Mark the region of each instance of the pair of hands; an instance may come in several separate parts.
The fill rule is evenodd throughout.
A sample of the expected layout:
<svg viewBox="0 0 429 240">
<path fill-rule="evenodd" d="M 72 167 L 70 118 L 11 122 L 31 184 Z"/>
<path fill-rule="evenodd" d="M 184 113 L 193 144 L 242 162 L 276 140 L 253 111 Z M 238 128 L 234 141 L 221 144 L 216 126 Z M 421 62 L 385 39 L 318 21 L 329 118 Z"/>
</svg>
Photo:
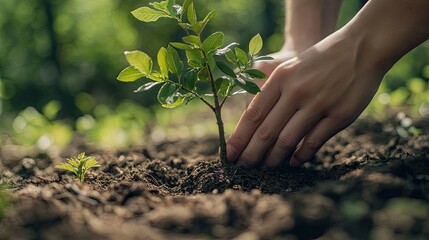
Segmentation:
<svg viewBox="0 0 429 240">
<path fill-rule="evenodd" d="M 385 71 L 380 71 L 374 66 L 364 61 L 363 56 L 353 43 L 344 38 L 336 36 L 322 41 L 299 54 L 285 50 L 272 55 L 275 60 L 262 63 L 256 66 L 269 76 L 265 83 L 261 83 L 261 92 L 255 96 L 243 114 L 235 130 L 227 142 L 227 159 L 245 166 L 252 166 L 263 165 L 274 168 L 284 161 L 289 161 L 290 166 L 297 166 L 312 159 L 315 154 L 324 143 L 337 133 L 352 123 L 367 106 L 377 90 Z"/>
</svg>

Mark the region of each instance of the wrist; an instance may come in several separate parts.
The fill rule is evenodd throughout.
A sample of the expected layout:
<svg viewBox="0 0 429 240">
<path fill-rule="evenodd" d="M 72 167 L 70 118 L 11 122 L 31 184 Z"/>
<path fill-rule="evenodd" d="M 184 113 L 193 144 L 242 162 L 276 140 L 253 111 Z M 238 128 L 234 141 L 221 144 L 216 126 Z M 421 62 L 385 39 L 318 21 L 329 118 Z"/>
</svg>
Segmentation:
<svg viewBox="0 0 429 240">
<path fill-rule="evenodd" d="M 429 6 L 429 1 L 418 1 L 414 2 L 402 1 L 392 4 L 387 0 L 382 0 L 378 1 L 371 1 L 341 30 L 352 39 L 359 55 L 359 61 L 363 61 L 375 70 L 385 73 L 403 56 L 424 41 L 429 38 L 429 31 L 425 24 L 429 21 L 429 16 L 427 13 Z M 378 14 L 383 11 L 383 14 Z"/>
<path fill-rule="evenodd" d="M 283 52 L 294 52 L 298 54 L 309 48 L 315 44 L 320 41 L 320 37 L 312 36 L 307 36 L 299 35 L 299 37 L 293 37 L 290 35 L 286 35 L 285 43 L 284 44 L 280 51 Z"/>
</svg>

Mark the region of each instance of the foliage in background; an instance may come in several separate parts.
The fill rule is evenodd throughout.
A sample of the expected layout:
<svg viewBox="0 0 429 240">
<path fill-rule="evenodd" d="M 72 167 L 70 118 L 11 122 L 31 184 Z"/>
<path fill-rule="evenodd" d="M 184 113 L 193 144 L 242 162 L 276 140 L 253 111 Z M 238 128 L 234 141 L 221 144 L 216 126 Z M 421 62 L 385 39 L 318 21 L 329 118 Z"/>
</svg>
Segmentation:
<svg viewBox="0 0 429 240">
<path fill-rule="evenodd" d="M 92 112 L 88 113 L 83 116 L 78 118 L 76 122 L 76 130 L 83 136 L 87 143 L 92 143 L 105 148 L 124 148 L 133 145 L 144 143 L 147 125 L 151 122 L 153 122 L 153 117 L 149 110 L 131 101 L 123 101 L 114 108 L 111 108 L 106 105 L 97 105 Z"/>
<path fill-rule="evenodd" d="M 59 109 L 59 104 L 57 101 L 53 101 L 44 106 L 42 113 L 38 112 L 34 107 L 28 107 L 20 112 L 14 120 L 12 125 L 13 127 L 12 136 L 17 143 L 21 145 L 31 145 L 35 146 L 40 150 L 45 151 L 53 147 L 57 147 L 62 148 L 67 146 L 71 141 L 73 133 L 73 128 L 63 121 L 54 120 Z"/>
<path fill-rule="evenodd" d="M 85 156 L 85 152 L 81 152 L 76 158 L 70 158 L 66 160 L 69 162 L 55 166 L 55 168 L 56 168 L 68 171 L 74 173 L 77 177 L 81 183 L 84 183 L 84 179 L 87 172 L 90 168 L 100 167 L 99 163 L 95 160 L 95 157 L 89 156 Z"/>
<path fill-rule="evenodd" d="M 33 146 L 42 151 L 47 151 L 64 148 L 72 141 L 74 132 L 78 133 L 88 143 L 92 143 L 104 148 L 124 148 L 132 145 L 144 143 L 145 130 L 148 123 L 153 122 L 153 117 L 149 110 L 131 101 L 124 101 L 120 103 L 114 109 L 106 105 L 97 105 L 92 109 L 88 109 L 84 115 L 80 117 L 74 122 L 55 120 L 58 110 L 60 104 L 56 101 L 52 101 L 43 107 L 42 112 L 37 111 L 34 107 L 29 107 L 19 113 L 17 117 L 13 120 L 11 135 L 15 143 L 26 146 Z"/>
<path fill-rule="evenodd" d="M 115 80 L 117 73 L 121 70 L 117 60 L 125 62 L 122 57 L 122 49 L 143 48 L 151 55 L 156 54 L 160 43 L 177 38 L 179 30 L 166 21 L 162 21 L 149 25 L 142 25 L 130 17 L 129 9 L 133 9 L 149 0 L 132 0 L 128 1 L 112 0 L 87 1 L 83 0 L 55 0 L 21 1 L 0 0 L 0 97 L 2 104 L 2 119 L 9 114 L 14 115 L 23 110 L 28 106 L 32 106 L 40 112 L 42 107 L 52 100 L 58 100 L 62 106 L 59 116 L 76 119 L 83 114 L 73 100 L 82 90 L 94 97 L 96 102 L 114 107 L 125 98 L 132 99 L 146 106 L 153 105 L 157 101 L 150 95 L 144 98 L 129 93 L 136 86 L 122 87 Z M 205 1 L 202 5 L 203 11 L 215 8 L 223 13 L 206 30 L 222 29 L 227 35 L 239 42 L 249 41 L 252 32 L 260 32 L 265 39 L 274 34 L 281 39 L 281 27 L 275 22 L 281 22 L 282 8 L 277 8 L 283 0 L 237 0 L 235 1 Z M 279 44 L 267 44 L 268 47 Z"/>
</svg>

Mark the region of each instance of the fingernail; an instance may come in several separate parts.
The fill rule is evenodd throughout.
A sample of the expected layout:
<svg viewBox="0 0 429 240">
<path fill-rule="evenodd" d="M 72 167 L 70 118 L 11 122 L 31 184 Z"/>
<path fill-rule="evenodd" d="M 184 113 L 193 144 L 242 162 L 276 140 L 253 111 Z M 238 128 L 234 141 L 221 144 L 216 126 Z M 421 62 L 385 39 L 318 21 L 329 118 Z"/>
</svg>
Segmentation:
<svg viewBox="0 0 429 240">
<path fill-rule="evenodd" d="M 229 145 L 227 145 L 227 159 L 230 161 L 234 161 L 236 160 L 238 156 L 238 152 L 237 151 L 233 146 Z"/>
<path fill-rule="evenodd" d="M 300 162 L 297 158 L 293 157 L 292 157 L 289 163 L 290 166 L 292 167 L 296 167 L 300 165 Z"/>
</svg>

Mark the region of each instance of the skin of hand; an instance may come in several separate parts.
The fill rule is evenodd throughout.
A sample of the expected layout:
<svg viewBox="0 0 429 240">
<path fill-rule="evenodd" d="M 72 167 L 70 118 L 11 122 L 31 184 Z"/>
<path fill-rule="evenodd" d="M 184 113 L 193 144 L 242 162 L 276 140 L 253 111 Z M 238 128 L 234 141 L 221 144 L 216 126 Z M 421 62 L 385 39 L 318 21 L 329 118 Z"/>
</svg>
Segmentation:
<svg viewBox="0 0 429 240">
<path fill-rule="evenodd" d="M 265 73 L 269 77 L 276 67 L 282 63 L 296 56 L 306 49 L 312 46 L 333 32 L 334 32 L 341 2 L 341 0 L 285 0 L 285 12 L 287 12 L 287 18 L 285 22 L 285 42 L 281 50 L 269 55 L 275 60 L 257 62 L 253 67 L 258 69 Z M 265 84 L 266 80 L 258 80 L 254 82 L 261 88 Z M 248 106 L 254 96 L 249 94 L 246 98 L 246 106 Z"/>
<path fill-rule="evenodd" d="M 265 61 L 260 61 L 256 63 L 253 67 L 258 69 L 265 73 L 265 74 L 268 78 L 272 73 L 278 66 L 286 61 L 295 57 L 298 55 L 298 52 L 291 50 L 281 50 L 281 51 L 268 55 L 273 58 L 273 60 Z M 251 94 L 247 94 L 246 97 L 246 106 L 248 106 L 254 97 L 255 96 Z M 265 84 L 266 80 L 258 80 L 254 81 L 261 89 L 264 84 Z"/>
<path fill-rule="evenodd" d="M 409 2 L 405 0 L 396 0 L 394 5 L 388 0 L 378 0 L 369 2 L 351 22 L 341 29 L 295 57 L 283 63 L 276 68 L 262 88 L 260 93 L 254 98 L 242 116 L 236 129 L 227 142 L 228 159 L 246 166 L 253 166 L 261 164 L 271 167 L 276 166 L 291 155 L 290 166 L 296 166 L 311 159 L 321 146 L 330 138 L 353 122 L 367 106 L 375 93 L 384 75 L 399 58 L 429 37 L 429 32 L 424 23 L 429 22 L 429 17 L 426 13 L 429 9 L 429 1 Z"/>
</svg>

